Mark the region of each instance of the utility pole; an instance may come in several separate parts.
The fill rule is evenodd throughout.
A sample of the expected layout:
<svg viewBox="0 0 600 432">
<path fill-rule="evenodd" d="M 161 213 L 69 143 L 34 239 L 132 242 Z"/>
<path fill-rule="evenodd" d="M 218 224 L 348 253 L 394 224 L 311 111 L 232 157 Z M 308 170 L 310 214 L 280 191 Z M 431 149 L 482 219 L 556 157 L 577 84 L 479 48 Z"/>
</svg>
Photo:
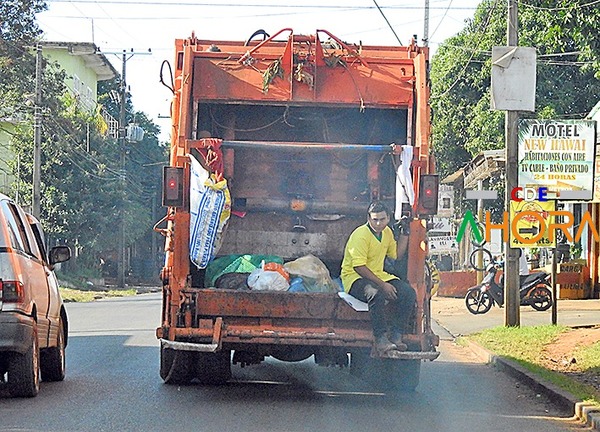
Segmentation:
<svg viewBox="0 0 600 432">
<path fill-rule="evenodd" d="M 34 140 L 33 163 L 32 213 L 34 217 L 40 219 L 41 209 L 41 194 L 40 190 L 41 184 L 41 159 L 42 115 L 42 46 L 38 43 L 36 47 L 36 70 L 35 93 L 34 122 Z"/>
<path fill-rule="evenodd" d="M 117 275 L 117 286 L 122 288 L 125 287 L 126 256 L 125 233 L 125 225 L 126 183 L 126 150 L 125 146 L 126 132 L 126 108 L 127 96 L 126 67 L 127 61 L 137 54 L 143 54 L 150 55 L 152 50 L 148 49 L 148 52 L 134 52 L 132 48 L 130 52 L 124 50 L 121 52 L 103 52 L 106 54 L 116 54 L 121 55 L 122 65 L 122 72 L 120 92 L 120 104 L 119 127 L 118 139 L 120 156 L 121 189 L 119 219 L 118 250 Z"/>
<path fill-rule="evenodd" d="M 424 25 L 423 42 L 424 46 L 428 46 L 429 42 L 429 13 L 430 9 L 429 4 L 429 0 L 425 0 L 424 13 Z"/>
<path fill-rule="evenodd" d="M 125 248 L 125 221 L 126 183 L 125 160 L 125 139 L 126 131 L 125 127 L 126 117 L 126 97 L 127 93 L 126 78 L 126 66 L 127 58 L 126 51 L 123 49 L 122 58 L 122 73 L 120 97 L 119 136 L 120 167 L 121 177 L 121 194 L 120 217 L 119 247 L 118 250 L 118 261 L 117 272 L 118 270 L 117 283 L 118 287 L 125 287 L 125 282 L 126 253 Z"/>
<path fill-rule="evenodd" d="M 505 273 L 505 288 L 504 292 L 505 308 L 504 322 L 505 326 L 520 326 L 520 307 L 519 288 L 520 284 L 519 271 L 519 250 L 510 247 L 510 235 L 509 240 L 505 245 L 506 254 Z M 505 207 L 506 212 L 510 215 L 511 191 L 518 186 L 518 128 L 519 112 L 514 110 L 507 110 L 505 114 L 506 156 L 506 174 Z M 518 46 L 518 17 L 517 0 L 508 0 L 507 39 L 507 46 L 512 47 Z"/>
</svg>

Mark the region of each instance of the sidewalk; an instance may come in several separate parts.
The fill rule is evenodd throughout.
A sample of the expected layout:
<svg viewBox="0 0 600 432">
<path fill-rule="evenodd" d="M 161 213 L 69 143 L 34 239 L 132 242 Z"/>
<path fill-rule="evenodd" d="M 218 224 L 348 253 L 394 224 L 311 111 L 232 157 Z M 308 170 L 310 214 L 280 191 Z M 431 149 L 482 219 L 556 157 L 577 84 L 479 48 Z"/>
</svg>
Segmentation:
<svg viewBox="0 0 600 432">
<path fill-rule="evenodd" d="M 467 311 L 464 298 L 456 298 L 433 296 L 431 304 L 432 318 L 454 336 L 467 335 L 489 328 L 504 325 L 504 319 L 505 309 L 494 306 L 488 313 L 480 315 L 474 315 Z M 557 323 L 573 327 L 600 325 L 600 299 L 580 300 L 559 300 L 557 304 Z M 525 326 L 552 324 L 552 319 L 551 309 L 544 312 L 536 311 L 529 306 L 520 306 L 520 325 Z"/>
<path fill-rule="evenodd" d="M 482 361 L 490 363 L 538 391 L 546 394 L 558 405 L 574 414 L 593 430 L 600 431 L 600 411 L 577 399 L 572 395 L 550 383 L 546 382 L 514 362 L 497 356 L 476 344 L 470 343 L 470 348 Z M 437 323 L 441 327 L 453 337 L 475 333 L 485 329 L 504 325 L 504 316 L 505 310 L 494 306 L 488 313 L 481 315 L 474 315 L 468 312 L 463 298 L 455 298 L 434 296 L 431 303 L 432 317 Z M 557 323 L 573 327 L 600 325 L 600 300 L 596 299 L 588 300 L 559 300 L 557 304 Z M 552 316 L 551 309 L 544 312 L 538 312 L 527 306 L 520 306 L 520 326 L 551 324 Z"/>
</svg>

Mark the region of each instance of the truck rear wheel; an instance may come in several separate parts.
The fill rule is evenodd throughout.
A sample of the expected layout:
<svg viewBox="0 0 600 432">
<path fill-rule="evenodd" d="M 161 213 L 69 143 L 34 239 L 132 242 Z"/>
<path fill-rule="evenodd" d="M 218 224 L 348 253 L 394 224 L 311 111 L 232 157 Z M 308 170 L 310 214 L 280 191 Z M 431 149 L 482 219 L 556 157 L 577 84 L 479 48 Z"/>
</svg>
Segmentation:
<svg viewBox="0 0 600 432">
<path fill-rule="evenodd" d="M 350 370 L 352 374 L 374 386 L 378 390 L 386 392 L 413 392 L 419 384 L 421 360 L 412 360 L 380 359 L 370 357 L 370 350 L 365 350 L 351 353 L 351 359 Z"/>
<path fill-rule="evenodd" d="M 174 350 L 161 345 L 160 364 L 160 375 L 166 384 L 188 384 L 192 379 L 194 375 L 193 373 L 194 353 L 195 352 Z"/>
<path fill-rule="evenodd" d="M 225 383 L 232 378 L 231 365 L 231 350 L 224 350 L 213 353 L 198 352 L 195 362 L 196 362 L 196 371 L 195 375 L 201 384 L 210 385 L 220 385 Z"/>
</svg>

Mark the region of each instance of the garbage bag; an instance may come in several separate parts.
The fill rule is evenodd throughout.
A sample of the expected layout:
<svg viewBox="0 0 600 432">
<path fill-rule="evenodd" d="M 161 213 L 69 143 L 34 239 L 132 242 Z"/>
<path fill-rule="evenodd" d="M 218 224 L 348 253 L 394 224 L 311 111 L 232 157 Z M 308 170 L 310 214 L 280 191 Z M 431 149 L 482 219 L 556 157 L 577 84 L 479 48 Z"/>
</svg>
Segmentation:
<svg viewBox="0 0 600 432">
<path fill-rule="evenodd" d="M 338 288 L 331 278 L 329 271 L 323 262 L 318 258 L 313 255 L 309 254 L 292 261 L 285 263 L 284 267 L 292 278 L 297 277 L 302 278 L 304 287 L 308 292 L 325 292 L 334 293 L 338 292 Z"/>
<path fill-rule="evenodd" d="M 258 268 L 251 272 L 247 280 L 248 285 L 252 290 L 263 291 L 286 291 L 289 287 L 289 283 L 281 273 L 274 271 L 265 270 L 262 268 Z"/>
<path fill-rule="evenodd" d="M 228 255 L 216 258 L 210 262 L 206 270 L 205 277 L 205 287 L 211 287 L 215 286 L 217 279 L 222 275 L 229 273 L 249 273 L 256 269 L 261 267 L 262 262 L 283 264 L 283 258 L 273 255 L 257 255 L 245 254 L 243 255 L 236 254 L 232 255 Z"/>
<path fill-rule="evenodd" d="M 237 290 L 249 290 L 250 288 L 247 283 L 247 280 L 250 273 L 225 273 L 217 278 L 214 284 L 215 288 Z"/>
</svg>

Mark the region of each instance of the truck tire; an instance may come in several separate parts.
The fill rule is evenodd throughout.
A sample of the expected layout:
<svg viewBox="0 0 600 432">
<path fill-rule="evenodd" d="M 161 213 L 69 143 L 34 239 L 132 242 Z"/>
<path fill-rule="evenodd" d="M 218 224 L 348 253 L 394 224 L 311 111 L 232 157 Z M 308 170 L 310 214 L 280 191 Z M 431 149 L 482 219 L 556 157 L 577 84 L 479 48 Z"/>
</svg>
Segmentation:
<svg viewBox="0 0 600 432">
<path fill-rule="evenodd" d="M 40 369 L 40 355 L 38 337 L 37 324 L 34 320 L 31 345 L 27 351 L 23 354 L 17 353 L 11 353 L 8 366 L 8 383 L 9 393 L 14 397 L 34 397 L 39 393 L 40 379 L 39 371 Z"/>
<path fill-rule="evenodd" d="M 187 384 L 192 380 L 194 376 L 193 372 L 194 352 L 174 350 L 161 345 L 160 362 L 160 376 L 166 384 L 180 385 Z"/>
<path fill-rule="evenodd" d="M 372 385 L 376 390 L 386 392 L 414 392 L 419 383 L 421 360 L 413 360 L 379 359 L 370 357 L 370 350 L 351 352 L 351 359 L 350 370 L 352 374 Z"/>
<path fill-rule="evenodd" d="M 42 380 L 47 382 L 58 381 L 63 381 L 65 377 L 65 340 L 64 325 L 62 316 L 59 321 L 57 340 L 57 344 L 55 347 L 51 347 L 41 350 L 40 354 L 41 374 Z"/>
<path fill-rule="evenodd" d="M 213 353 L 207 353 L 201 352 L 197 353 L 196 364 L 196 378 L 201 384 L 208 385 L 220 385 L 225 383 L 232 378 L 231 365 L 231 350 L 223 350 Z"/>
</svg>

